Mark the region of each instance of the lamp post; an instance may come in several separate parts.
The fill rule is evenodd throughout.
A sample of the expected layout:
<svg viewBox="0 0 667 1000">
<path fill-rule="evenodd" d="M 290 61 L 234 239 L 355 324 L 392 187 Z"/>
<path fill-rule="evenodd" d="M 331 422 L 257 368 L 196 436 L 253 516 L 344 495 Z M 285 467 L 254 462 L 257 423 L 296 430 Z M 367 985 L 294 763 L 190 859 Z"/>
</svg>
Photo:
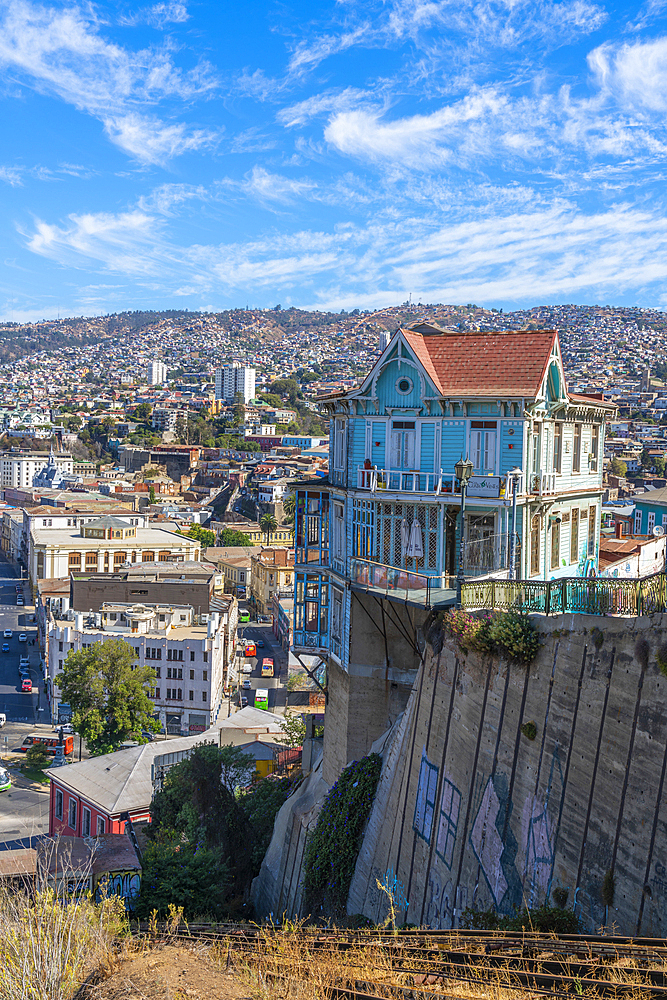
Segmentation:
<svg viewBox="0 0 667 1000">
<path fill-rule="evenodd" d="M 512 522 L 510 539 L 509 568 L 508 579 L 512 581 L 515 577 L 516 545 L 516 520 L 517 496 L 519 480 L 523 470 L 519 468 L 515 468 L 509 474 L 512 478 Z"/>
<path fill-rule="evenodd" d="M 455 465 L 455 474 L 460 484 L 461 490 L 461 513 L 458 568 L 457 573 L 457 590 L 456 605 L 459 610 L 462 606 L 462 585 L 464 581 L 464 572 L 463 568 L 464 554 L 464 524 L 465 504 L 467 485 L 473 470 L 473 464 L 467 457 L 464 461 L 462 457 Z"/>
</svg>

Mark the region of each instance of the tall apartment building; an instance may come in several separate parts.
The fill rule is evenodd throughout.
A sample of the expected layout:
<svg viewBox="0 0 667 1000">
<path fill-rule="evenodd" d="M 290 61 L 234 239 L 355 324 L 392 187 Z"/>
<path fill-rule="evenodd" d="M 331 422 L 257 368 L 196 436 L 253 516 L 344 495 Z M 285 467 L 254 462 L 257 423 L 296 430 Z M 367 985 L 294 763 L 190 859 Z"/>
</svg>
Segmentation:
<svg viewBox="0 0 667 1000">
<path fill-rule="evenodd" d="M 207 624 L 197 625 L 194 607 L 186 605 L 156 604 L 102 603 L 99 613 L 91 615 L 75 612 L 72 621 L 50 619 L 47 623 L 47 651 L 49 701 L 52 721 L 57 722 L 61 695 L 55 679 L 62 669 L 67 655 L 108 639 L 123 639 L 132 647 L 137 663 L 153 667 L 156 677 L 151 694 L 156 716 L 170 734 L 204 732 L 215 720 L 222 699 L 228 655 L 233 655 L 236 635 L 236 601 L 223 616 L 214 611 Z"/>
<path fill-rule="evenodd" d="M 42 452 L 23 452 L 4 454 L 0 460 L 0 469 L 2 480 L 2 488 L 12 488 L 31 487 L 33 483 L 33 478 L 48 466 L 51 460 L 62 474 L 73 475 L 73 462 L 72 455 L 64 452 L 51 454 L 47 451 Z"/>
<path fill-rule="evenodd" d="M 238 393 L 242 394 L 244 403 L 249 403 L 255 396 L 255 383 L 256 369 L 242 366 L 239 362 L 235 361 L 230 365 L 217 369 L 215 375 L 215 400 L 224 400 L 232 403 Z"/>
<path fill-rule="evenodd" d="M 147 379 L 149 385 L 157 385 L 166 382 L 167 378 L 167 368 L 165 364 L 159 361 L 152 361 L 147 367 L 146 373 Z"/>
<path fill-rule="evenodd" d="M 381 331 L 379 334 L 379 341 L 378 345 L 380 351 L 384 351 L 388 345 L 391 338 L 391 334 L 386 331 Z"/>
</svg>

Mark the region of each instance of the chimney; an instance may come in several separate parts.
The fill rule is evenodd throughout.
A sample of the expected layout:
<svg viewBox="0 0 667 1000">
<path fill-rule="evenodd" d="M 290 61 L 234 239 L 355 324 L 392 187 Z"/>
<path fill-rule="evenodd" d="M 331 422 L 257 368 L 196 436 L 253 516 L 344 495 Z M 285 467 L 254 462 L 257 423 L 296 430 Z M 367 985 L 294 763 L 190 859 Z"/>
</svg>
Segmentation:
<svg viewBox="0 0 667 1000">
<path fill-rule="evenodd" d="M 615 524 L 615 538 L 620 540 L 623 536 L 623 522 L 617 521 Z"/>
</svg>

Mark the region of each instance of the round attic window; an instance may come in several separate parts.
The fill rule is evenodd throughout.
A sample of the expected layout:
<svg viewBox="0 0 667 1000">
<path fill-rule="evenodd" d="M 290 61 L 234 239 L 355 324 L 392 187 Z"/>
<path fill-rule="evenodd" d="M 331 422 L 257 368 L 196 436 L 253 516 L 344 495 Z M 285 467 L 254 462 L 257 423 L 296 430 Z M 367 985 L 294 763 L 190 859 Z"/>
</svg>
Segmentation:
<svg viewBox="0 0 667 1000">
<path fill-rule="evenodd" d="M 396 388 L 398 392 L 404 395 L 408 394 L 412 391 L 413 387 L 413 383 L 411 379 L 407 377 L 402 377 L 397 380 L 396 384 Z"/>
</svg>

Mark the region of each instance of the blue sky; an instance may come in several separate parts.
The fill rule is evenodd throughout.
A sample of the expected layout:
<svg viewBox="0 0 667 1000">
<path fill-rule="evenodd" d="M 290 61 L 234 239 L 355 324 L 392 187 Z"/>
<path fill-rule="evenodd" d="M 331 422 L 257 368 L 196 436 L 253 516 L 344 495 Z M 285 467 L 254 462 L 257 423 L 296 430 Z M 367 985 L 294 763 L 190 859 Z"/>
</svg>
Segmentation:
<svg viewBox="0 0 667 1000">
<path fill-rule="evenodd" d="M 1 275 L 0 317 L 14 320 L 148 308 L 220 309 L 236 305 L 372 308 L 404 301 L 474 302 L 505 307 L 555 302 L 667 305 L 667 129 L 667 0 L 625 5 L 581 0 L 369 0 L 251 2 L 59 3 L 0 0 L 0 66 L 4 140 L 0 154 Z"/>
</svg>

